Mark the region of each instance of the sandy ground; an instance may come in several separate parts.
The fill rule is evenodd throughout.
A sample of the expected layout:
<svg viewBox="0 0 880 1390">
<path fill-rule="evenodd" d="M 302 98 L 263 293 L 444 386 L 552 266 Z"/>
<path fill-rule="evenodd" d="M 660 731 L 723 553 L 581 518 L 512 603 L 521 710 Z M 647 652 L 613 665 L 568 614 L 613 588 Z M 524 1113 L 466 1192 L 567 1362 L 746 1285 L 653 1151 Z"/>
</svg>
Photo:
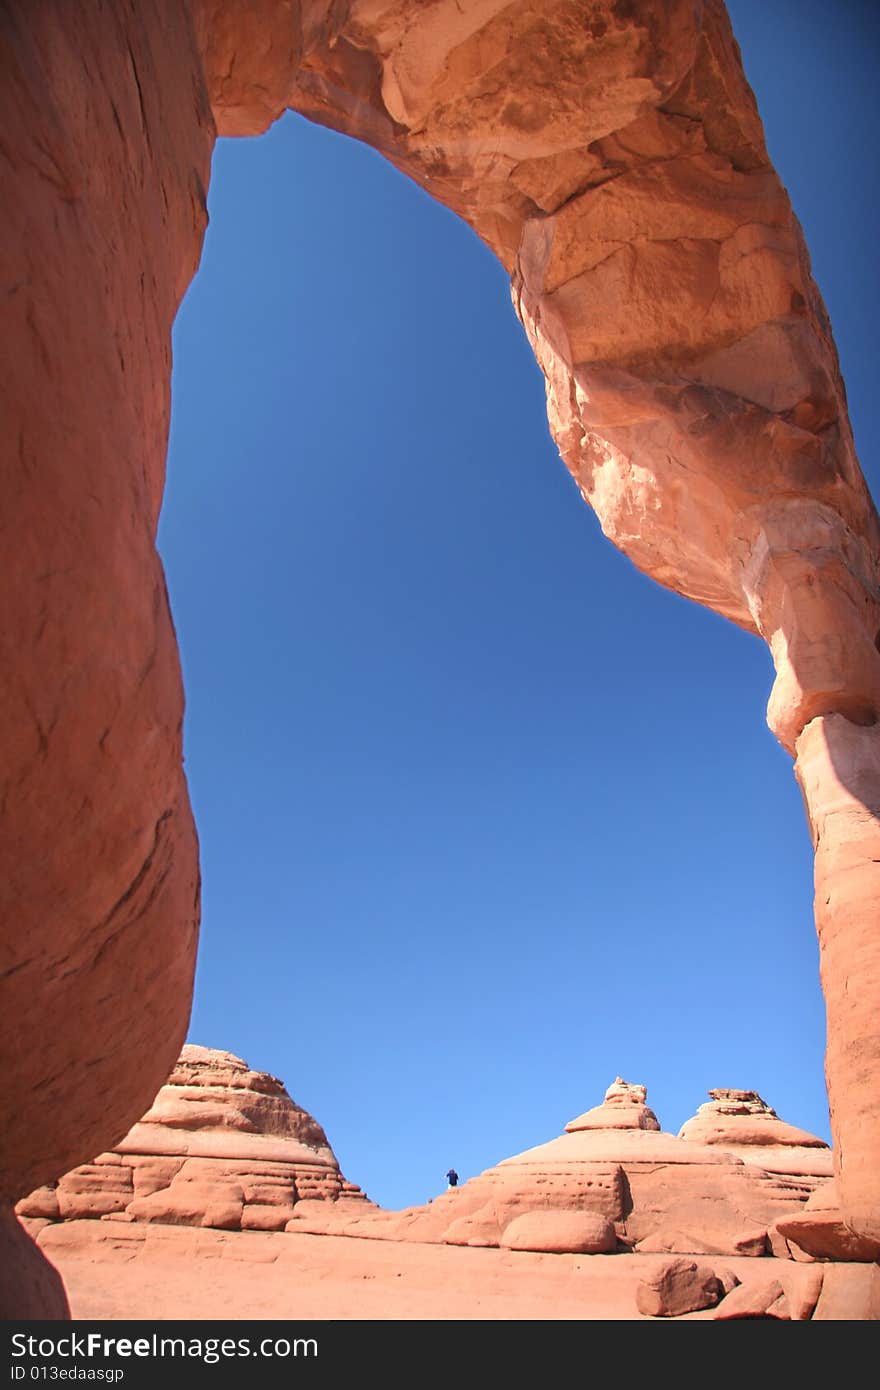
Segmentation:
<svg viewBox="0 0 880 1390">
<path fill-rule="evenodd" d="M 43 1229 L 39 1245 L 64 1276 L 74 1319 L 209 1320 L 213 1319 L 508 1320 L 642 1320 L 635 1303 L 636 1286 L 647 1271 L 670 1257 L 659 1255 L 552 1255 L 302 1234 L 238 1233 L 165 1226 L 127 1225 L 112 1222 L 74 1221 Z M 743 1283 L 776 1278 L 793 1290 L 802 1286 L 812 1267 L 784 1261 L 709 1256 L 704 1262 L 734 1270 Z M 690 1316 L 694 1321 L 713 1317 L 712 1310 Z"/>
</svg>

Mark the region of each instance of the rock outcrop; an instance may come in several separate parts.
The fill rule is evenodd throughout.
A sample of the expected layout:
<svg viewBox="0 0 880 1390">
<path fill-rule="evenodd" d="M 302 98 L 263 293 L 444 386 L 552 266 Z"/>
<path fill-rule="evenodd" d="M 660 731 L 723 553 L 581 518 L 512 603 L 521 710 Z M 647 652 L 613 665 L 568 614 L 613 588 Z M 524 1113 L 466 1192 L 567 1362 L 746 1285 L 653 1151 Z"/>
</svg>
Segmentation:
<svg viewBox="0 0 880 1390">
<path fill-rule="evenodd" d="M 574 1255 L 436 1245 L 407 1241 L 383 1241 L 258 1232 L 235 1232 L 153 1224 L 79 1221 L 48 1224 L 38 1235 L 39 1245 L 64 1276 L 74 1318 L 87 1320 L 121 1318 L 192 1320 L 226 1318 L 300 1320 L 489 1320 L 612 1321 L 641 1319 L 637 1304 L 638 1285 L 669 1264 L 668 1255 Z M 695 1262 L 711 1266 L 722 1284 L 732 1276 L 756 1291 L 772 1279 L 784 1289 L 791 1312 L 812 1305 L 824 1280 L 831 1280 L 828 1317 L 870 1316 L 871 1292 L 860 1276 L 876 1272 L 869 1266 L 806 1264 L 791 1261 L 701 1257 Z M 685 1315 L 690 1320 L 712 1320 L 713 1308 Z"/>
<path fill-rule="evenodd" d="M 827 1178 L 801 1175 L 797 1161 L 787 1173 L 781 1160 L 771 1172 L 762 1168 L 751 1150 L 748 1162 L 719 1143 L 702 1143 L 664 1133 L 646 1102 L 646 1089 L 617 1079 L 607 1092 L 605 1102 L 569 1124 L 562 1136 L 505 1160 L 426 1206 L 401 1213 L 316 1212 L 304 1207 L 295 1212 L 288 1230 L 335 1231 L 383 1239 L 403 1239 L 475 1246 L 558 1251 L 569 1233 L 573 1254 L 581 1237 L 578 1222 L 589 1216 L 613 1228 L 619 1252 L 790 1257 L 788 1246 L 776 1233 L 777 1223 L 800 1215 L 810 1194 Z"/>
<path fill-rule="evenodd" d="M 768 1319 L 775 1320 L 792 1320 L 791 1307 L 781 1282 L 775 1279 L 768 1279 L 755 1286 L 739 1287 L 723 1300 L 714 1317 L 719 1320 Z"/>
<path fill-rule="evenodd" d="M 471 7 L 440 0 L 423 9 L 382 1 L 303 10 L 300 47 L 290 67 L 289 106 L 369 143 L 472 225 L 511 272 L 513 301 L 546 378 L 549 422 L 561 455 L 608 537 L 651 577 L 765 637 L 777 669 L 767 722 L 797 761 L 817 845 L 817 914 L 828 1017 L 827 1071 L 842 1205 L 854 1230 L 880 1238 L 880 1120 L 866 1108 L 864 1077 L 880 1065 L 880 945 L 873 925 L 880 886 L 880 673 L 880 523 L 858 467 L 828 315 L 812 275 L 804 237 L 766 151 L 760 121 L 721 0 L 637 0 L 634 4 L 487 0 Z M 241 112 L 241 95 L 214 97 L 215 109 Z"/>
<path fill-rule="evenodd" d="M 728 1292 L 718 1306 L 714 1316 L 715 1320 L 809 1320 L 816 1316 L 816 1309 L 827 1271 L 815 1266 L 803 1271 L 799 1280 L 786 1280 L 780 1275 L 785 1267 L 776 1266 L 772 1274 L 738 1286 Z"/>
<path fill-rule="evenodd" d="M 71 1171 L 53 1185 L 41 1187 L 17 1204 L 18 1216 L 38 1221 L 106 1219 L 241 1230 L 282 1231 L 300 1201 L 324 1203 L 344 1199 L 347 1208 L 364 1209 L 370 1206 L 359 1188 L 345 1180 L 321 1125 L 293 1102 L 278 1078 L 249 1069 L 244 1061 L 228 1053 L 188 1044 L 147 1114 L 114 1149 Z"/>
<path fill-rule="evenodd" d="M 879 523 L 855 456 L 836 350 L 799 225 L 768 157 L 757 112 L 721 0 L 431 0 L 192 1 L 175 5 L 47 6 L 12 0 L 4 19 L 2 207 L 8 318 L 1 353 L 5 452 L 3 685 L 0 760 L 10 792 L 4 803 L 0 1046 L 6 1059 L 0 1147 L 0 1200 L 7 1203 L 121 1139 L 168 1073 L 186 1029 L 198 919 L 197 849 L 181 762 L 182 689 L 156 537 L 168 432 L 171 321 L 199 259 L 214 131 L 256 134 L 287 106 L 368 142 L 474 227 L 510 271 L 514 303 L 546 378 L 549 422 L 566 464 L 609 538 L 660 583 L 763 635 L 777 669 L 767 720 L 796 761 L 816 845 L 816 907 L 828 1025 L 827 1073 L 842 1219 L 857 1236 L 880 1241 L 880 1115 L 872 1101 L 880 1054 L 880 732 Z"/>
<path fill-rule="evenodd" d="M 199 260 L 214 130 L 186 5 L 35 5 L 23 1 L 4 8 L 0 120 L 9 157 L 0 168 L 5 305 L 0 357 L 0 415 L 2 419 L 4 620 L 0 634 L 0 757 L 5 789 L 0 837 L 0 1052 L 6 1061 L 0 1132 L 0 1199 L 15 1199 L 117 1141 L 141 1114 L 166 1077 L 185 1039 L 200 914 L 197 845 L 182 767 L 182 690 L 177 649 L 155 537 L 162 496 L 169 424 L 171 323 Z"/>
<path fill-rule="evenodd" d="M 700 1106 L 696 1115 L 681 1128 L 678 1138 L 703 1144 L 717 1145 L 767 1172 L 799 1176 L 811 1183 L 830 1180 L 833 1174 L 833 1156 L 825 1141 L 780 1119 L 775 1112 L 756 1092 L 727 1089 L 716 1089 L 709 1092 L 712 1100 Z"/>
<path fill-rule="evenodd" d="M 841 1213 L 836 1181 L 823 1185 L 810 1195 L 801 1212 L 785 1217 L 778 1225 L 778 1232 L 792 1245 L 813 1259 L 871 1263 L 880 1261 L 880 1243 L 855 1234 L 846 1226 Z"/>
<path fill-rule="evenodd" d="M 364 1237 L 550 1253 L 620 1252 L 791 1257 L 782 1234 L 805 1219 L 807 1199 L 831 1181 L 815 1171 L 804 1176 L 800 1156 L 804 1143 L 813 1145 L 828 1168 L 828 1151 L 819 1140 L 783 1123 L 755 1093 L 719 1091 L 677 1138 L 663 1131 L 647 1102 L 646 1088 L 616 1079 L 601 1104 L 569 1123 L 561 1136 L 508 1159 L 425 1206 L 398 1213 L 380 1210 L 342 1176 L 323 1129 L 291 1100 L 281 1082 L 227 1053 L 189 1045 L 145 1116 L 115 1148 L 19 1201 L 18 1214 L 30 1224 L 88 1219 Z M 790 1145 L 768 1142 L 766 1126 L 775 1125 Z M 787 1172 L 783 1155 L 795 1155 Z"/>
<path fill-rule="evenodd" d="M 228 1310 L 241 1308 L 241 1282 L 254 1264 L 296 1272 L 316 1268 L 334 1291 L 317 1300 L 324 1316 L 353 1316 L 353 1305 L 375 1316 L 462 1316 L 462 1302 L 441 1297 L 437 1290 L 449 1276 L 476 1291 L 468 1316 L 484 1316 L 477 1289 L 491 1287 L 492 1316 L 526 1315 L 567 1289 L 568 1304 L 584 1289 L 577 1317 L 704 1317 L 737 1318 L 809 1319 L 832 1268 L 842 1276 L 830 1283 L 823 1318 L 876 1317 L 876 1286 L 851 1250 L 835 1257 L 850 1262 L 832 1266 L 825 1251 L 792 1248 L 779 1232 L 813 1219 L 804 1202 L 810 1189 L 800 1175 L 771 1174 L 717 1144 L 681 1139 L 638 1123 L 658 1123 L 647 1105 L 645 1088 L 617 1080 L 587 1124 L 502 1163 L 424 1207 L 402 1212 L 381 1211 L 343 1178 L 322 1127 L 291 1100 L 280 1081 L 227 1053 L 188 1045 L 150 1110 L 117 1147 L 19 1202 L 20 1223 L 0 1230 L 0 1242 L 25 1276 L 3 1290 L 16 1317 L 65 1316 L 64 1293 L 50 1259 L 73 1278 L 73 1316 L 143 1316 L 145 1308 L 169 1307 L 165 1284 L 175 1289 L 174 1316 L 218 1316 L 217 1306 L 189 1292 L 205 1278 Z M 780 1122 L 754 1092 L 719 1092 L 695 1121 L 711 1137 L 727 1123 L 726 1106 L 739 1124 Z M 276 1288 L 259 1307 L 260 1316 L 291 1314 Z M 386 1288 L 380 1304 L 360 1297 L 364 1279 Z M 121 1268 L 133 1261 L 138 1273 L 126 1275 L 128 1293 L 116 1291 Z M 833 1189 L 833 1183 L 819 1178 L 810 1201 Z M 560 1316 L 558 1305 L 540 1315 Z M 604 1110 L 609 1123 L 594 1126 Z"/>
<path fill-rule="evenodd" d="M 659 1131 L 661 1126 L 654 1113 L 646 1104 L 647 1087 L 626 1082 L 618 1076 L 607 1091 L 602 1105 L 591 1109 L 567 1123 L 564 1130 L 568 1133 L 598 1129 L 635 1129 Z"/>
<path fill-rule="evenodd" d="M 798 737 L 796 771 L 807 809 L 815 851 L 815 913 L 820 945 L 820 968 L 827 1013 L 826 1078 L 836 1158 L 836 1184 L 842 1219 L 851 1233 L 880 1245 L 880 1108 L 877 1103 L 877 1078 L 880 1071 L 880 932 L 878 928 L 878 875 L 880 863 L 880 728 L 858 726 L 840 713 L 812 721 Z"/>
</svg>

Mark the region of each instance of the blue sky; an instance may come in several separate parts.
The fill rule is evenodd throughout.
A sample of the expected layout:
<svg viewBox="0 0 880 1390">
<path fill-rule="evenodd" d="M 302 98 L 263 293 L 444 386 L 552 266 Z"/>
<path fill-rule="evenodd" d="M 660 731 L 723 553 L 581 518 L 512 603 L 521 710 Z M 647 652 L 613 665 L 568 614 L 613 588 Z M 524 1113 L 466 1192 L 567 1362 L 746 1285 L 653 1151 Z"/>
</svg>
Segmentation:
<svg viewBox="0 0 880 1390">
<path fill-rule="evenodd" d="M 755 1088 L 789 1120 L 828 1136 L 822 1068 L 824 1025 L 811 906 L 811 847 L 790 763 L 763 724 L 773 669 L 762 643 L 644 578 L 604 538 L 560 461 L 546 429 L 542 382 L 510 303 L 505 273 L 470 230 L 366 148 L 288 115 L 261 139 L 218 143 L 203 264 L 176 321 L 172 443 L 160 536 L 187 685 L 186 764 L 202 844 L 203 926 L 191 1036 L 275 1073 L 326 1128 L 347 1175 L 388 1207 L 420 1202 L 437 1192 L 451 1163 L 465 1177 L 557 1133 L 568 1118 L 598 1101 L 615 1074 L 645 1083 L 664 1128 L 676 1130 L 715 1085 Z M 869 5 L 802 0 L 737 0 L 730 8 L 776 162 L 803 223 L 838 339 L 862 461 L 877 495 L 874 412 L 877 190 L 878 16 Z"/>
</svg>

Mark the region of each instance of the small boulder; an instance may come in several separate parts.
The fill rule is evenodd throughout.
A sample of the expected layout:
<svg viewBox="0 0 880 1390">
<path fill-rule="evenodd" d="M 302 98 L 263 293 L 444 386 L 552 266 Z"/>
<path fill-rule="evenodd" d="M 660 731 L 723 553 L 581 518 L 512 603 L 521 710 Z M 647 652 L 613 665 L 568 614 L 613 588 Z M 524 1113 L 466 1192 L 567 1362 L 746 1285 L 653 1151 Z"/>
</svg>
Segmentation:
<svg viewBox="0 0 880 1390">
<path fill-rule="evenodd" d="M 17 1203 L 15 1210 L 19 1217 L 57 1221 L 60 1217 L 57 1189 L 53 1186 L 43 1186 L 34 1191 Z"/>
<path fill-rule="evenodd" d="M 616 1235 L 613 1225 L 603 1216 L 593 1212 L 545 1209 L 523 1213 L 507 1225 L 500 1240 L 501 1247 L 512 1250 L 554 1253 L 599 1254 L 613 1252 L 616 1248 Z"/>
<path fill-rule="evenodd" d="M 674 1317 L 717 1305 L 724 1296 L 725 1286 L 711 1267 L 693 1260 L 677 1259 L 665 1263 L 643 1279 L 637 1287 L 636 1300 L 638 1310 L 647 1317 Z"/>
<path fill-rule="evenodd" d="M 791 1320 L 791 1308 L 783 1286 L 777 1279 L 741 1284 L 723 1299 L 715 1315 L 715 1320 L 752 1319 L 766 1319 Z"/>
</svg>

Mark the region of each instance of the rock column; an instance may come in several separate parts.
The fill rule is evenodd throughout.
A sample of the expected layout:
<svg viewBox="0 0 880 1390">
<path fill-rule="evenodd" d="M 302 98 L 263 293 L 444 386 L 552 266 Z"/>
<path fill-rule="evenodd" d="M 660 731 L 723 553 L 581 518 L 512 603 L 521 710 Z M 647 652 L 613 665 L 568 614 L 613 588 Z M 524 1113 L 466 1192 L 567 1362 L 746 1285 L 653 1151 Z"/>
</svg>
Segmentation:
<svg viewBox="0 0 880 1390">
<path fill-rule="evenodd" d="M 4 1059 L 3 1119 L 0 1125 L 0 1198 L 9 1201 L 109 1146 L 142 1114 L 178 1055 L 188 1021 L 198 924 L 197 846 L 181 763 L 182 690 L 175 637 L 155 537 L 162 495 L 169 423 L 172 320 L 199 260 L 214 129 L 187 7 L 158 0 L 18 1 L 2 7 L 0 200 L 3 208 L 2 461 L 3 476 L 0 754 L 3 788 L 0 835 L 0 1050 Z"/>
</svg>

